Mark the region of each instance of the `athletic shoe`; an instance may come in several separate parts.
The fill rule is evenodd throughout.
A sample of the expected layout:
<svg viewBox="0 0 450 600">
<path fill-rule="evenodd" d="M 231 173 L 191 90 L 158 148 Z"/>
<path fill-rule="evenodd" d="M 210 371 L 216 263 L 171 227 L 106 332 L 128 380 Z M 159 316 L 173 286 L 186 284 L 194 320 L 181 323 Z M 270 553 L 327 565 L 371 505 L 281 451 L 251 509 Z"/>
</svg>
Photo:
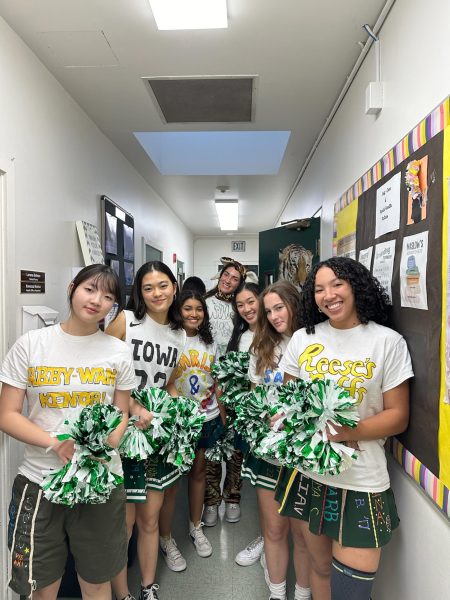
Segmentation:
<svg viewBox="0 0 450 600">
<path fill-rule="evenodd" d="M 248 544 L 247 547 L 238 553 L 235 558 L 235 562 L 241 566 L 249 566 L 254 564 L 260 559 L 264 549 L 264 540 L 262 536 L 258 536 L 258 537 Z"/>
<path fill-rule="evenodd" d="M 241 516 L 241 512 L 240 505 L 236 503 L 226 503 L 225 506 L 225 517 L 227 522 L 234 523 L 240 521 Z"/>
<path fill-rule="evenodd" d="M 160 537 L 160 550 L 164 558 L 167 565 L 172 571 L 177 572 L 184 571 L 187 565 L 185 560 L 178 548 L 175 540 L 171 537 L 167 539 Z"/>
<path fill-rule="evenodd" d="M 211 556 L 212 552 L 212 547 L 209 541 L 206 537 L 203 532 L 203 524 L 201 521 L 198 526 L 194 526 L 192 522 L 189 523 L 190 533 L 190 537 L 196 549 L 197 553 L 200 557 L 205 558 Z"/>
<path fill-rule="evenodd" d="M 260 564 L 264 571 L 265 583 L 266 581 L 267 586 L 269 586 L 270 580 L 264 551 L 263 551 L 260 558 Z"/>
<path fill-rule="evenodd" d="M 141 591 L 138 600 L 159 600 L 159 599 L 157 592 L 158 588 L 159 590 L 159 585 L 155 584 L 152 584 L 144 588 L 142 587 L 141 586 Z"/>
<path fill-rule="evenodd" d="M 206 506 L 204 509 L 202 519 L 204 526 L 211 527 L 217 525 L 218 515 L 218 505 L 213 505 L 211 506 Z"/>
<path fill-rule="evenodd" d="M 129 594 L 122 599 L 123 600 L 137 600 L 130 594 Z"/>
</svg>

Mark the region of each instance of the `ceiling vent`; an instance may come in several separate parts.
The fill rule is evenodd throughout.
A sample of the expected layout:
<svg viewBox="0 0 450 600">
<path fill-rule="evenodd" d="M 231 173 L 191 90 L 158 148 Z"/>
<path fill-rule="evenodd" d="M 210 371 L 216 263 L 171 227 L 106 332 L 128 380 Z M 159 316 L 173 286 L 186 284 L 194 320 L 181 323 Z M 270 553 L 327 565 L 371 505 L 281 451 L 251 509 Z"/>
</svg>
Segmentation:
<svg viewBox="0 0 450 600">
<path fill-rule="evenodd" d="M 250 122 L 254 120 L 254 87 L 256 76 L 246 76 L 218 77 L 160 78 L 143 78 L 157 106 L 163 120 L 168 123 L 245 122 Z"/>
</svg>

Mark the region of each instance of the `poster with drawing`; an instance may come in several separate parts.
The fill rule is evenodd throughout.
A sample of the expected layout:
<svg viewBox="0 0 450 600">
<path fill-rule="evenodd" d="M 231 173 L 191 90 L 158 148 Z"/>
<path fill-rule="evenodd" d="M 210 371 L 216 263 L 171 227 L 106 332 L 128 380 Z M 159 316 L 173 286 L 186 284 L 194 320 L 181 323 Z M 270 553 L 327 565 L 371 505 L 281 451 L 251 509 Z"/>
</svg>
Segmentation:
<svg viewBox="0 0 450 600">
<path fill-rule="evenodd" d="M 386 242 L 375 245 L 375 253 L 373 267 L 373 274 L 378 280 L 388 295 L 392 305 L 392 277 L 395 254 L 395 240 Z"/>
<path fill-rule="evenodd" d="M 404 238 L 400 266 L 400 280 L 401 306 L 425 310 L 428 310 L 426 277 L 428 248 L 428 231 L 426 231 L 415 235 Z"/>
<path fill-rule="evenodd" d="M 383 185 L 376 190 L 376 210 L 375 239 L 385 234 L 399 229 L 400 219 L 400 199 L 401 173 L 399 172 Z"/>
<path fill-rule="evenodd" d="M 427 193 L 428 189 L 427 182 L 428 160 L 428 155 L 422 158 L 408 162 L 405 174 L 405 183 L 408 190 L 408 198 L 407 221 L 408 225 L 418 223 L 426 218 L 427 214 Z"/>
</svg>

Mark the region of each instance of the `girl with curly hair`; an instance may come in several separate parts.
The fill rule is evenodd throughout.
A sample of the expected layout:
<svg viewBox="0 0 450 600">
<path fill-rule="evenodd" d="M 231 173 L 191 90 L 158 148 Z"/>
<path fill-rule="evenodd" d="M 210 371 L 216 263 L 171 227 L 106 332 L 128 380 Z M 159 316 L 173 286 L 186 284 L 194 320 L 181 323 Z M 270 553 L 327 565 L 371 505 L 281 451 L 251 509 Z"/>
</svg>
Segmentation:
<svg viewBox="0 0 450 600">
<path fill-rule="evenodd" d="M 360 420 L 355 428 L 337 427 L 337 433 L 328 432 L 328 440 L 346 443 L 359 450 L 358 458 L 349 469 L 334 476 L 297 472 L 282 474 L 277 490 L 281 514 L 298 519 L 312 560 L 311 584 L 314 600 L 368 600 L 380 559 L 381 549 L 390 539 L 399 522 L 386 464 L 384 444 L 387 437 L 405 431 L 409 415 L 409 380 L 413 375 L 410 357 L 405 340 L 396 332 L 382 325 L 387 319 L 388 297 L 379 283 L 363 265 L 349 258 L 334 257 L 317 264 L 310 273 L 303 288 L 302 305 L 305 328 L 294 333 L 281 362 L 285 382 L 291 379 L 330 379 L 347 390 L 359 403 Z"/>
</svg>

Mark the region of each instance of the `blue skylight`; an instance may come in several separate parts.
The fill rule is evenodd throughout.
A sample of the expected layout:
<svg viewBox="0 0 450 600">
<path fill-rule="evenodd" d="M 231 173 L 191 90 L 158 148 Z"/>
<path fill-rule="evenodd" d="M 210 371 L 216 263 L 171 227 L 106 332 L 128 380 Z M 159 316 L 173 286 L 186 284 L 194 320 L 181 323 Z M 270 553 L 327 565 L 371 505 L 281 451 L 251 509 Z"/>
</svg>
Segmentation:
<svg viewBox="0 0 450 600">
<path fill-rule="evenodd" d="M 290 135 L 290 131 L 240 131 L 238 132 L 136 132 L 133 133 L 162 175 L 273 175 L 278 173 Z"/>
</svg>

